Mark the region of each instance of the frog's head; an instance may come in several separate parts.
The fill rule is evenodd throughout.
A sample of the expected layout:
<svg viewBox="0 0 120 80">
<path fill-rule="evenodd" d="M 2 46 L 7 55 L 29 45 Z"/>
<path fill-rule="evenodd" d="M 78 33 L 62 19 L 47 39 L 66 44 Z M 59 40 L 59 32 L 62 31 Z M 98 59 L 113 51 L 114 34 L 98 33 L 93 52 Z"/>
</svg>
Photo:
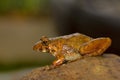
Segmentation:
<svg viewBox="0 0 120 80">
<path fill-rule="evenodd" d="M 48 48 L 50 40 L 45 36 L 42 36 L 40 40 L 41 41 L 39 41 L 33 46 L 33 50 L 36 51 L 45 52 L 49 52 L 49 46 Z"/>
</svg>

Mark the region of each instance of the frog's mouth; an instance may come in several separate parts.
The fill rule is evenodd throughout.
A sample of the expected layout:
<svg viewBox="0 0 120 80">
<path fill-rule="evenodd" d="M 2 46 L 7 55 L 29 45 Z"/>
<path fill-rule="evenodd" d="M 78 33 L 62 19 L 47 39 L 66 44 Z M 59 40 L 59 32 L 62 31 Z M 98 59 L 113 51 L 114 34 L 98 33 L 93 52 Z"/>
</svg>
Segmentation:
<svg viewBox="0 0 120 80">
<path fill-rule="evenodd" d="M 40 52 L 48 52 L 46 51 L 48 50 L 44 49 Z"/>
<path fill-rule="evenodd" d="M 45 48 L 38 47 L 35 45 L 34 47 L 33 45 L 33 50 L 39 52 L 47 52 L 49 51 Z"/>
</svg>

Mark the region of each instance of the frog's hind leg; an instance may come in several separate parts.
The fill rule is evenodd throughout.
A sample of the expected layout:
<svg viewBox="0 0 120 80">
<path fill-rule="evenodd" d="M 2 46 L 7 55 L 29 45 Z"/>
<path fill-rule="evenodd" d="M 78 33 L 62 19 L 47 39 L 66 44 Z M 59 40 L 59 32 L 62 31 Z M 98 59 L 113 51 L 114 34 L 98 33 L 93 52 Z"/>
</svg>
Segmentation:
<svg viewBox="0 0 120 80">
<path fill-rule="evenodd" d="M 111 39 L 109 38 L 97 38 L 95 39 L 94 39 L 82 45 L 80 49 L 80 53 L 83 55 L 93 56 L 100 55 L 111 45 Z"/>
</svg>

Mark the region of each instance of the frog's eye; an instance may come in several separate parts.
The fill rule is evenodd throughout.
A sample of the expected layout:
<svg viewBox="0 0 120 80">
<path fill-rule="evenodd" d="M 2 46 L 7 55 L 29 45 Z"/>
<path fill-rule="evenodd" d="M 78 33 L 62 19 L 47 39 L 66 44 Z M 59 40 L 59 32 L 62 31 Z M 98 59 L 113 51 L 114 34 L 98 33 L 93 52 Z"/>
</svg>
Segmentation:
<svg viewBox="0 0 120 80">
<path fill-rule="evenodd" d="M 44 42 L 46 42 L 50 40 L 45 36 L 43 36 L 39 39 Z"/>
<path fill-rule="evenodd" d="M 44 41 L 43 40 L 42 45 L 47 46 L 48 46 L 48 42 L 46 41 Z"/>
<path fill-rule="evenodd" d="M 49 42 L 49 40 L 46 36 L 42 36 L 40 40 L 42 41 L 42 45 L 47 46 Z"/>
</svg>

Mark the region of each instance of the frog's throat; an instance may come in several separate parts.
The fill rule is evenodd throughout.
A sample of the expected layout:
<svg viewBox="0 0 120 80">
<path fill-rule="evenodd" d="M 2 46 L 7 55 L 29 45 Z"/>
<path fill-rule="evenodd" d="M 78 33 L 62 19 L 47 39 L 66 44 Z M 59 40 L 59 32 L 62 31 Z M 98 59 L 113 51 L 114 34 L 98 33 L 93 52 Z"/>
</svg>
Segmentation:
<svg viewBox="0 0 120 80">
<path fill-rule="evenodd" d="M 59 54 L 56 52 L 52 52 L 50 49 L 48 52 L 55 57 Z"/>
</svg>

